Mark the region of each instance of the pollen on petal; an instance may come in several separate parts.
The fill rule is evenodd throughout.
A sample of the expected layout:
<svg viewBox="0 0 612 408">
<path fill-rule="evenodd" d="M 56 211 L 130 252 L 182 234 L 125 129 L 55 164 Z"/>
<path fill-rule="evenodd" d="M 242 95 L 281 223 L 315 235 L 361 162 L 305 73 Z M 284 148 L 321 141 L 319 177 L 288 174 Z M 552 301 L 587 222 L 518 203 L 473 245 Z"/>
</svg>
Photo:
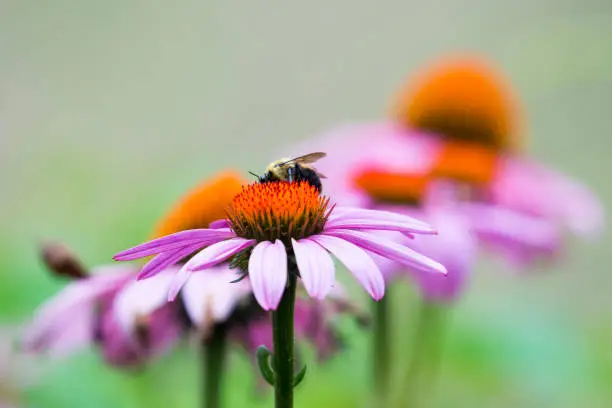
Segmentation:
<svg viewBox="0 0 612 408">
<path fill-rule="evenodd" d="M 181 199 L 176 204 L 159 222 L 153 233 L 154 238 L 160 237 L 184 230 L 208 227 L 211 222 L 224 218 L 226 207 L 231 203 L 234 196 L 241 191 L 241 187 L 245 182 L 236 171 L 227 171 L 219 174 L 215 177 L 201 184 L 188 193 Z"/>
<path fill-rule="evenodd" d="M 506 151 L 521 147 L 522 141 L 516 138 L 519 131 L 517 103 L 506 80 L 489 64 L 474 57 L 446 58 L 428 66 L 407 82 L 400 91 L 393 108 L 393 115 L 402 123 L 408 126 L 437 134 L 450 139 L 473 142 L 499 150 Z"/>
</svg>

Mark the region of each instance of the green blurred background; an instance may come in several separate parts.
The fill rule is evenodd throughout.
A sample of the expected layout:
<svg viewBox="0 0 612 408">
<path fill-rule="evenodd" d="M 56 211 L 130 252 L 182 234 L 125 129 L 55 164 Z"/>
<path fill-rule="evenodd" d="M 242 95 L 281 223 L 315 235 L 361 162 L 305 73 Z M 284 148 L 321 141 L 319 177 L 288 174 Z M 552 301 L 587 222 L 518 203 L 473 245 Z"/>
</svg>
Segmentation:
<svg viewBox="0 0 612 408">
<path fill-rule="evenodd" d="M 342 121 L 383 118 L 391 96 L 408 73 L 445 51 L 476 50 L 501 65 L 516 86 L 528 114 L 529 150 L 534 156 L 587 182 L 607 205 L 612 199 L 610 145 L 612 90 L 612 3 L 604 0 L 485 1 L 475 0 L 435 2 L 316 0 L 298 2 L 198 1 L 119 1 L 91 2 L 64 0 L 31 2 L 0 0 L 0 218 L 0 323 L 22 323 L 39 303 L 62 287 L 45 273 L 36 256 L 37 242 L 44 238 L 60 238 L 75 248 L 90 265 L 108 262 L 112 254 L 146 238 L 155 219 L 188 188 L 223 166 L 258 171 L 275 156 L 280 144 L 301 140 Z M 433 407 L 612 407 L 612 301 L 609 269 L 611 236 L 608 231 L 595 243 L 572 241 L 563 267 L 527 276 L 516 276 L 497 259 L 482 260 L 471 288 L 454 313 L 437 392 L 428 399 Z M 93 350 L 45 368 L 40 384 L 27 392 L 26 407 L 127 407 L 197 406 L 198 368 L 185 348 L 142 372 L 122 373 L 103 367 Z M 348 350 L 325 367 L 313 368 L 298 394 L 298 406 L 355 406 L 367 395 L 366 336 L 347 323 Z M 266 397 L 253 398 L 253 374 L 243 353 L 232 355 L 227 406 L 270 406 Z M 411 325 L 411 303 L 405 300 L 404 327 Z"/>
</svg>

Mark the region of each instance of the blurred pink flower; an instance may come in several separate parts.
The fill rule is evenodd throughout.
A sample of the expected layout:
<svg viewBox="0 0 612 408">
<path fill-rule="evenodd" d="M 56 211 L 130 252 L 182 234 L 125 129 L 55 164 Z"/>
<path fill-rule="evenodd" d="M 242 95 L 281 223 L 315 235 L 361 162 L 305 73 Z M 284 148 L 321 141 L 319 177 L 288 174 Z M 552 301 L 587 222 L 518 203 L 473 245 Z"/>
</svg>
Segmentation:
<svg viewBox="0 0 612 408">
<path fill-rule="evenodd" d="M 435 195 L 438 188 L 447 189 L 449 184 L 455 184 L 454 199 L 463 204 L 457 208 L 471 220 L 471 232 L 492 248 L 499 249 L 513 261 L 525 265 L 540 258 L 553 259 L 561 251 L 565 230 L 587 238 L 595 237 L 602 229 L 604 222 L 603 207 L 597 198 L 581 184 L 525 157 L 501 153 L 493 154 L 489 151 L 469 145 L 449 144 L 437 136 L 403 128 L 399 124 L 385 123 L 344 126 L 302 144 L 296 149 L 326 151 L 334 160 L 323 161 L 318 166 L 320 171 L 329 175 L 324 188 L 343 205 L 358 205 L 375 208 L 381 201 L 358 186 L 356 180 L 366 172 L 378 172 L 380 184 L 385 184 L 385 177 L 420 177 L 428 179 L 426 194 Z M 433 182 L 436 180 L 445 180 L 452 183 Z"/>
<path fill-rule="evenodd" d="M 400 89 L 393 105 L 392 119 L 377 122 L 346 125 L 331 130 L 317 139 L 306 141 L 292 151 L 326 151 L 333 160 L 322 161 L 318 168 L 329 176 L 325 188 L 343 205 L 357 205 L 372 207 L 388 201 L 420 206 L 426 213 L 423 195 L 440 195 L 439 189 L 460 204 L 456 209 L 470 224 L 470 231 L 486 246 L 497 250 L 518 265 L 527 266 L 540 259 L 553 260 L 562 252 L 564 232 L 568 231 L 589 238 L 597 235 L 604 226 L 604 212 L 601 202 L 583 185 L 529 158 L 524 152 L 523 125 L 517 100 L 509 83 L 491 63 L 473 55 L 447 55 L 417 72 Z M 416 190 L 408 181 L 415 178 L 425 180 Z M 412 188 L 412 202 L 406 203 L 406 188 Z"/>
<path fill-rule="evenodd" d="M 150 298 L 145 301 L 124 295 L 132 290 L 138 270 L 130 266 L 118 266 L 114 265 L 94 268 L 89 276 L 71 282 L 55 296 L 43 304 L 37 311 L 23 338 L 23 345 L 28 350 L 57 357 L 65 356 L 94 344 L 98 346 L 106 362 L 118 366 L 130 366 L 140 364 L 168 349 L 179 337 L 178 315 L 170 305 L 155 304 L 154 299 Z"/>
<path fill-rule="evenodd" d="M 495 251 L 515 266 L 527 267 L 540 260 L 553 261 L 562 253 L 565 230 L 587 237 L 593 237 L 601 230 L 603 223 L 603 210 L 599 201 L 584 186 L 526 158 L 508 153 L 492 155 L 489 150 L 448 143 L 434 135 L 408 129 L 395 122 L 345 125 L 294 147 L 293 151 L 326 151 L 331 159 L 319 162 L 316 168 L 328 176 L 323 189 L 335 198 L 340 205 L 351 205 L 402 212 L 429 223 L 439 234 L 435 237 L 420 235 L 410 239 L 400 234 L 392 234 L 398 242 L 446 266 L 448 274 L 444 277 L 408 269 L 425 299 L 437 301 L 450 301 L 460 294 L 476 256 L 475 239 L 484 247 Z M 376 261 L 387 278 L 391 277 L 388 272 L 402 269 L 398 264 L 376 257 Z"/>
</svg>

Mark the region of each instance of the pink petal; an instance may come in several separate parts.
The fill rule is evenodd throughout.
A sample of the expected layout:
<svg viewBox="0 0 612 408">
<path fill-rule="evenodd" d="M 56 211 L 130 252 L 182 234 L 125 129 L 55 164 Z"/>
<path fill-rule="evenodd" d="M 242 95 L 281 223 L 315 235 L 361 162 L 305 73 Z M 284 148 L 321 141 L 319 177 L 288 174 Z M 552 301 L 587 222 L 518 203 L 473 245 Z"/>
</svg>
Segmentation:
<svg viewBox="0 0 612 408">
<path fill-rule="evenodd" d="M 328 235 L 316 235 L 309 238 L 311 240 L 316 242 L 336 256 L 349 270 L 355 277 L 358 281 L 375 300 L 381 299 L 384 295 L 385 289 L 385 285 L 383 277 L 378 267 L 367 253 L 363 250 L 349 241 L 336 237 Z"/>
<path fill-rule="evenodd" d="M 549 220 L 535 216 L 520 213 L 500 207 L 483 204 L 471 204 L 464 204 L 461 208 L 470 221 L 470 226 L 475 233 L 485 235 L 489 237 L 496 237 L 505 241 L 534 247 L 547 248 L 558 247 L 562 238 L 556 225 Z"/>
<path fill-rule="evenodd" d="M 187 282 L 193 273 L 202 270 L 212 267 L 226 260 L 237 253 L 253 245 L 256 240 L 249 240 L 241 238 L 233 238 L 228 240 L 222 241 L 205 248 L 188 261 L 175 275 L 170 285 L 168 296 L 168 301 L 173 301 L 176 297 L 181 289 Z"/>
<path fill-rule="evenodd" d="M 187 265 L 183 265 L 179 271 L 174 275 L 169 285 L 168 294 L 167 298 L 169 302 L 173 302 L 176 298 L 183 287 L 189 280 L 193 276 L 193 272 L 186 268 Z"/>
<path fill-rule="evenodd" d="M 332 260 L 327 251 L 318 244 L 307 239 L 303 239 L 299 241 L 292 239 L 292 244 L 297 264 L 303 284 L 308 294 L 312 297 L 320 299 L 325 298 L 332 288 L 335 281 L 335 268 Z"/>
<path fill-rule="evenodd" d="M 376 236 L 363 232 L 347 230 L 331 230 L 324 233 L 330 235 L 344 239 L 362 248 L 389 259 L 416 269 L 446 274 L 446 268 L 441 264 L 405 246 L 396 243 L 381 236 Z"/>
<path fill-rule="evenodd" d="M 405 215 L 387 211 L 353 208 L 335 207 L 326 224 L 325 228 L 351 228 L 381 230 L 391 230 L 414 233 L 427 234 L 435 234 L 436 232 L 430 225 L 426 223 Z"/>
<path fill-rule="evenodd" d="M 561 228 L 553 220 L 525 214 L 499 207 L 477 204 L 464 204 L 461 208 L 469 221 L 472 231 L 476 234 L 477 238 L 503 254 L 511 262 L 523 267 L 528 265 L 539 259 L 554 259 L 561 249 L 563 242 L 563 234 Z"/>
<path fill-rule="evenodd" d="M 117 294 L 113 303 L 113 313 L 120 328 L 127 333 L 132 333 L 138 316 L 148 316 L 161 307 L 167 304 L 166 294 L 170 283 L 173 277 L 177 272 L 179 268 L 170 268 L 161 272 L 153 279 L 141 280 L 143 281 L 134 280 L 125 285 Z"/>
<path fill-rule="evenodd" d="M 287 257 L 285 248 L 283 244 L 280 240 L 276 240 L 274 244 L 264 241 L 255 246 L 249 260 L 249 275 L 255 298 L 264 310 L 276 310 L 284 292 L 287 281 Z"/>
<path fill-rule="evenodd" d="M 224 265 L 216 267 L 195 273 L 182 290 L 182 299 L 187 313 L 194 324 L 205 331 L 213 324 L 227 320 L 241 299 L 251 293 L 249 280 L 245 279 L 232 283 L 236 277 L 236 273 Z"/>
<path fill-rule="evenodd" d="M 199 241 L 197 244 L 180 248 L 167 252 L 161 253 L 156 256 L 144 266 L 138 275 L 137 279 L 140 280 L 150 278 L 166 268 L 178 262 L 185 257 L 202 247 L 202 245 Z"/>
<path fill-rule="evenodd" d="M 492 188 L 493 199 L 497 203 L 508 208 L 529 213 L 556 221 L 561 223 L 575 233 L 587 237 L 597 236 L 601 231 L 604 225 L 604 210 L 601 202 L 586 186 L 547 167 L 525 159 L 507 157 L 501 162 L 499 171 Z"/>
<path fill-rule="evenodd" d="M 229 238 L 236 236 L 230 229 L 195 229 L 183 231 L 162 237 L 139 245 L 116 254 L 113 258 L 118 261 L 123 261 L 132 260 L 144 257 L 190 245 L 200 242 L 202 246 L 207 245 Z"/>
<path fill-rule="evenodd" d="M 205 248 L 193 257 L 186 263 L 185 268 L 189 271 L 193 272 L 205 269 L 220 263 L 224 261 L 243 250 L 252 246 L 256 241 L 242 238 L 233 238 L 216 243 Z"/>
<path fill-rule="evenodd" d="M 88 278 L 71 283 L 41 306 L 35 314 L 33 321 L 26 329 L 24 336 L 24 347 L 35 351 L 50 352 L 57 356 L 66 354 L 93 341 L 94 307 L 98 299 L 111 293 L 117 289 L 135 274 L 135 268 L 115 265 L 110 267 L 96 268 L 98 273 Z"/>
<path fill-rule="evenodd" d="M 459 298 L 467 285 L 478 254 L 478 245 L 476 239 L 470 231 L 469 226 L 464 217 L 456 211 L 456 207 L 440 210 L 429 209 L 426 219 L 438 228 L 439 236 L 420 236 L 412 240 L 405 240 L 405 244 L 411 248 L 443 264 L 449 270 L 447 275 L 413 270 L 409 270 L 420 290 L 422 297 L 431 302 L 451 302 Z"/>
</svg>

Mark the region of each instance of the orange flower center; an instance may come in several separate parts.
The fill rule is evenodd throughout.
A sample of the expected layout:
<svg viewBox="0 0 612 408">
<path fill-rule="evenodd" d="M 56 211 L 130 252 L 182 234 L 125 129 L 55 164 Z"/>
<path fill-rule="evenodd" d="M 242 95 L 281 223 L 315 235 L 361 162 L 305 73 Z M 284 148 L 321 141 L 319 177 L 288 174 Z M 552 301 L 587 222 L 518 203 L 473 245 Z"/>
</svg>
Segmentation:
<svg viewBox="0 0 612 408">
<path fill-rule="evenodd" d="M 497 150 L 506 151 L 519 147 L 520 142 L 517 138 L 517 113 L 516 104 L 508 89 L 504 80 L 498 76 L 494 69 L 481 61 L 470 58 L 444 60 L 426 69 L 413 81 L 409 81 L 400 92 L 392 113 L 401 123 L 414 128 L 432 132 L 447 138 L 461 141 L 477 143 Z"/>
<path fill-rule="evenodd" d="M 471 184 L 486 184 L 492 181 L 495 174 L 497 161 L 497 155 L 494 150 L 473 144 L 452 142 L 447 142 L 440 153 L 436 162 L 431 171 L 433 178 L 445 178 L 465 182 Z"/>
<path fill-rule="evenodd" d="M 206 228 L 212 222 L 225 217 L 225 211 L 227 207 L 232 201 L 235 195 L 239 193 L 243 184 L 242 178 L 236 173 L 232 171 L 228 171 L 218 175 L 214 178 L 203 183 L 186 194 L 166 215 L 157 226 L 153 234 L 154 239 L 160 237 L 184 230 L 198 228 Z"/>
<path fill-rule="evenodd" d="M 241 192 L 234 197 L 233 201 L 227 210 L 227 217 L 233 230 L 238 236 L 259 241 L 272 241 L 279 239 L 289 246 L 291 238 L 300 239 L 321 232 L 330 213 L 329 198 L 319 195 L 319 193 L 313 186 L 306 182 L 281 182 L 256 183 L 244 186 Z"/>
<path fill-rule="evenodd" d="M 376 201 L 388 203 L 405 204 L 418 205 L 425 193 L 428 181 L 426 176 L 396 173 L 380 170 L 373 169 L 360 172 L 354 179 L 355 185 Z"/>
</svg>

